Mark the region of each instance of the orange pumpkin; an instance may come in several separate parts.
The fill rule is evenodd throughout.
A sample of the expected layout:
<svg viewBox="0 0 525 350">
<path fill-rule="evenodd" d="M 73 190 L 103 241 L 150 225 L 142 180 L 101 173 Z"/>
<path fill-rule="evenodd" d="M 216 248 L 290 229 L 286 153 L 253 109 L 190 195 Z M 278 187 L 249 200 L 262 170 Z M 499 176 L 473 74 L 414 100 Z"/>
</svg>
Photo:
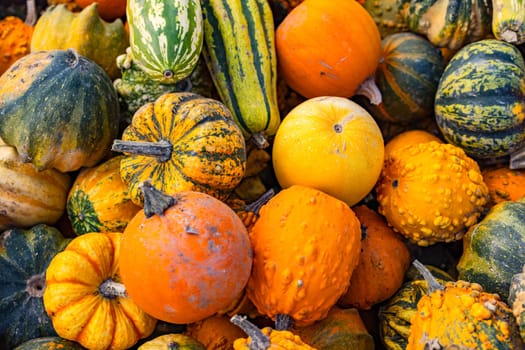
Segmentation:
<svg viewBox="0 0 525 350">
<path fill-rule="evenodd" d="M 237 326 L 230 322 L 230 317 L 223 315 L 215 315 L 197 322 L 188 324 L 186 330 L 186 334 L 197 340 L 210 350 L 233 349 L 233 343 L 236 339 L 244 337 L 245 333 Z"/>
<path fill-rule="evenodd" d="M 505 166 L 499 166 L 501 167 L 496 167 L 484 169 L 482 172 L 483 179 L 489 190 L 489 205 L 491 206 L 504 201 L 514 201 L 519 199 L 525 195 L 525 170 L 513 170 Z"/>
<path fill-rule="evenodd" d="M 366 9 L 355 0 L 341 0 L 337 1 L 317 0 L 305 0 L 293 9 L 278 26 L 276 32 L 276 50 L 280 72 L 290 87 L 302 95 L 308 98 L 319 96 L 336 96 L 349 97 L 353 96 L 360 85 L 374 73 L 379 63 L 382 51 L 380 34 L 376 24 Z"/>
<path fill-rule="evenodd" d="M 85 8 L 95 2 L 99 3 L 97 9 L 100 16 L 102 18 L 106 21 L 111 22 L 118 18 L 124 17 L 126 14 L 126 10 L 127 0 L 75 0 L 76 4 L 81 8 Z"/>
<path fill-rule="evenodd" d="M 442 141 L 436 136 L 428 131 L 424 130 L 413 129 L 401 132 L 388 141 L 385 146 L 385 159 L 394 151 L 405 146 L 414 144 L 418 143 L 434 141 L 442 143 Z"/>
<path fill-rule="evenodd" d="M 410 252 L 400 235 L 394 232 L 380 215 L 365 205 L 360 205 L 353 208 L 355 213 L 361 224 L 362 235 L 360 260 L 350 279 L 350 286 L 346 292 L 340 299 L 338 305 L 345 307 L 355 307 L 359 309 L 369 309 L 374 305 L 389 298 L 401 287 L 406 272 L 410 265 Z"/>
<path fill-rule="evenodd" d="M 171 196 L 158 191 L 149 182 L 142 185 L 144 197 L 144 209 L 138 212 L 125 228 L 122 239 L 120 258 L 120 269 L 122 280 L 131 298 L 146 312 L 156 318 L 167 322 L 181 324 L 195 322 L 211 316 L 230 305 L 243 291 L 250 274 L 252 263 L 252 253 L 248 233 L 241 219 L 223 202 L 205 193 L 193 191 L 181 191 Z"/>
</svg>

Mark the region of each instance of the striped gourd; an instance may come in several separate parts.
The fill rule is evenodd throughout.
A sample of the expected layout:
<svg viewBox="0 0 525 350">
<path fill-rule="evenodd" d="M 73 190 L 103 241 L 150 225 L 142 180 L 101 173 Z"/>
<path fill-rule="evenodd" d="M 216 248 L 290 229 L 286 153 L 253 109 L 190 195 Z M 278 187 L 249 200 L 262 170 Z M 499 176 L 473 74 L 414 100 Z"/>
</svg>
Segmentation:
<svg viewBox="0 0 525 350">
<path fill-rule="evenodd" d="M 274 36 L 273 16 L 267 0 L 203 0 L 202 5 L 204 16 L 204 54 L 215 85 L 222 100 L 231 111 L 235 120 L 241 128 L 246 137 L 253 136 L 256 141 L 262 139 L 256 136 L 270 136 L 275 134 L 280 122 L 280 118 L 277 100 L 277 67 Z"/>
<path fill-rule="evenodd" d="M 447 141 L 464 149 L 467 154 L 478 159 L 486 159 L 508 155 L 525 145 L 525 62 L 520 52 L 514 45 L 495 39 L 485 39 L 465 46 L 455 54 L 445 69 L 439 82 L 434 105 L 436 121 L 443 135 Z"/>
<path fill-rule="evenodd" d="M 493 13 L 492 22 L 492 31 L 496 39 L 503 40 L 515 44 L 520 44 L 525 42 L 525 1 L 521 0 L 492 0 Z"/>
<path fill-rule="evenodd" d="M 176 83 L 189 75 L 197 64 L 202 48 L 203 42 L 202 19 L 202 10 L 199 0 L 127 0 L 127 18 L 129 26 L 131 55 L 134 62 L 154 80 L 167 84 Z"/>
</svg>

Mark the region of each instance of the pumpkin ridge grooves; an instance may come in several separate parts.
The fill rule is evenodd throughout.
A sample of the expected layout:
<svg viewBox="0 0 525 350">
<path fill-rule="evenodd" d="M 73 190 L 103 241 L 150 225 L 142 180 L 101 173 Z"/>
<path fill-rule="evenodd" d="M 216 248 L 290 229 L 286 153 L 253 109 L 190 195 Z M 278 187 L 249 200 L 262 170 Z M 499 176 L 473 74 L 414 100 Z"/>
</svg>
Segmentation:
<svg viewBox="0 0 525 350">
<path fill-rule="evenodd" d="M 83 258 L 89 263 L 100 279 L 101 284 L 103 282 L 102 281 L 106 279 L 103 273 L 100 269 L 97 263 L 87 254 L 83 251 L 81 251 L 70 249 L 66 249 L 66 251 L 72 253 L 70 254 L 75 254 L 82 257 Z"/>
</svg>

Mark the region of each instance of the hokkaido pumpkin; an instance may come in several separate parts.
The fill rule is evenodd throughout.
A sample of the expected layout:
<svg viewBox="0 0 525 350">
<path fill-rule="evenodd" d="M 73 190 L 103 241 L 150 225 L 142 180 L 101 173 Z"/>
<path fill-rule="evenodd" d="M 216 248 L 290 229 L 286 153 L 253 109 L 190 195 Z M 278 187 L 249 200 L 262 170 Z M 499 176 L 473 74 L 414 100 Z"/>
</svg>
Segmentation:
<svg viewBox="0 0 525 350">
<path fill-rule="evenodd" d="M 119 256 L 122 233 L 90 233 L 74 238 L 67 246 L 65 250 L 57 254 L 51 261 L 46 271 L 46 287 L 43 298 L 46 311 L 53 323 L 54 328 L 60 337 L 78 342 L 85 347 L 92 350 L 119 349 L 128 349 L 140 339 L 149 336 L 155 328 L 156 320 L 143 312 L 132 299 L 127 296 L 124 286 L 120 283 L 119 270 Z"/>
<path fill-rule="evenodd" d="M 254 255 L 253 269 L 246 290 L 248 297 L 261 313 L 277 321 L 278 318 L 291 318 L 297 326 L 306 326 L 325 317 L 331 308 L 348 287 L 352 273 L 357 265 L 359 258 L 361 232 L 358 219 L 348 205 L 334 197 L 315 189 L 298 185 L 294 185 L 280 191 L 261 208 L 259 218 L 250 232 Z M 277 324 L 277 329 L 283 329 Z"/>
<path fill-rule="evenodd" d="M 345 202 L 351 206 L 363 199 L 374 187 L 383 166 L 384 142 L 378 125 L 369 113 L 356 103 L 346 98 L 333 96 L 325 96 L 306 100 L 287 114 L 278 130 L 273 143 L 272 159 L 275 175 L 281 187 L 286 188 L 293 185 L 309 186 L 325 192 Z"/>
<path fill-rule="evenodd" d="M 163 321 L 174 323 L 189 323 L 198 321 L 211 316 L 231 304 L 243 291 L 251 271 L 252 261 L 252 250 L 247 230 L 238 216 L 226 204 L 211 196 L 201 192 L 191 191 L 180 191 L 170 195 L 161 192 L 148 183 L 144 183 L 141 187 L 145 199 L 144 206 L 127 225 L 124 231 L 120 256 L 120 269 L 123 283 L 132 299 L 147 313 Z"/>
<path fill-rule="evenodd" d="M 349 97 L 353 96 L 360 85 L 375 72 L 381 58 L 381 37 L 376 24 L 366 9 L 358 2 L 354 0 L 331 1 L 321 0 L 305 0 L 294 8 L 279 25 L 276 30 L 276 48 L 279 70 L 290 87 L 305 97 L 310 98 L 320 96 L 334 96 Z"/>
<path fill-rule="evenodd" d="M 87 7 L 96 1 L 97 5 L 98 3 L 97 10 L 101 18 L 102 18 L 106 21 L 111 22 L 117 19 L 125 16 L 126 12 L 126 8 L 127 0 L 74 0 L 77 5 L 82 9 Z"/>
</svg>

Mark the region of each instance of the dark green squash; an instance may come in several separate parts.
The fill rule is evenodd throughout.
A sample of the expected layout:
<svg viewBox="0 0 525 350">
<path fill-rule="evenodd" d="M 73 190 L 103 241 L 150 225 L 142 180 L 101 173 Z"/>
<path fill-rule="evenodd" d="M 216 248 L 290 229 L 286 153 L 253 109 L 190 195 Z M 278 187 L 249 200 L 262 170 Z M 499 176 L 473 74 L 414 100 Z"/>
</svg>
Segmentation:
<svg viewBox="0 0 525 350">
<path fill-rule="evenodd" d="M 51 336 L 49 337 L 42 337 L 29 340 L 21 344 L 12 350 L 81 350 L 86 349 L 77 343 L 57 336 Z"/>
<path fill-rule="evenodd" d="M 511 307 L 520 331 L 521 338 L 525 341 L 525 263 L 522 271 L 513 275 L 510 284 L 508 300 L 508 305 Z"/>
<path fill-rule="evenodd" d="M 485 291 L 499 294 L 503 299 L 507 299 L 511 280 L 514 274 L 521 272 L 525 259 L 525 197 L 517 201 L 507 201 L 494 205 L 480 222 L 470 228 L 463 238 L 463 252 L 457 265 L 458 279 L 475 282 L 481 285 Z"/>
<path fill-rule="evenodd" d="M 45 311 L 42 298 L 45 287 L 45 272 L 52 258 L 59 252 L 64 249 L 68 242 L 56 228 L 41 224 L 27 230 L 15 229 L 4 231 L 0 236 L 0 349 L 10 349 L 24 342 L 34 338 L 56 335 L 51 322 Z"/>
<path fill-rule="evenodd" d="M 25 162 L 31 162 L 40 170 L 54 168 L 63 172 L 74 171 L 83 166 L 92 166 L 99 162 L 110 150 L 111 142 L 117 135 L 119 123 L 119 106 L 117 94 L 109 77 L 103 69 L 92 61 L 78 54 L 73 49 L 35 52 L 25 56 L 12 65 L 0 78 L 0 137 L 9 145 L 15 147 Z"/>
<path fill-rule="evenodd" d="M 445 139 L 449 142 L 464 149 L 469 156 L 478 159 L 486 159 L 507 156 L 525 145 L 525 63 L 522 55 L 516 46 L 499 40 L 485 39 L 465 46 L 454 55 L 446 67 L 440 79 L 434 104 L 436 121 Z"/>
</svg>

